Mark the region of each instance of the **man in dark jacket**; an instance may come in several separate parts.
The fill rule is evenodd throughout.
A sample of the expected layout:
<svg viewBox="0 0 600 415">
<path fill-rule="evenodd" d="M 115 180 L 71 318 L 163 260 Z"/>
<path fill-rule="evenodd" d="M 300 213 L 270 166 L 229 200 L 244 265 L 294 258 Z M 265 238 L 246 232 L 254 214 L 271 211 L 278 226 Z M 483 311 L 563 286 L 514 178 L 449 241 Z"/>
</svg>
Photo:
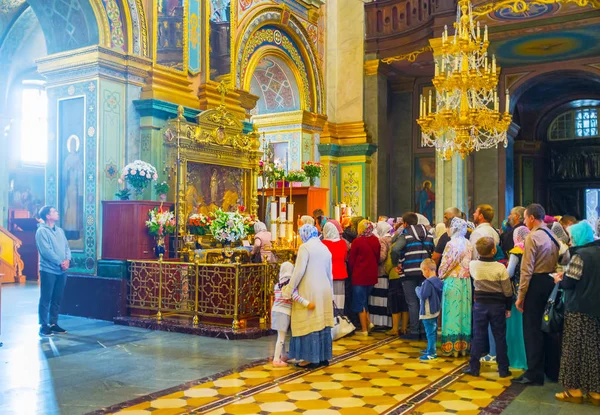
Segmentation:
<svg viewBox="0 0 600 415">
<path fill-rule="evenodd" d="M 409 313 L 409 332 L 401 338 L 418 340 L 423 330 L 419 320 L 419 300 L 415 291 L 416 287 L 420 286 L 424 279 L 420 266 L 424 259 L 430 258 L 434 249 L 433 238 L 427 231 L 423 225 L 418 225 L 418 218 L 416 213 L 410 212 L 403 215 L 403 232 L 393 244 L 391 256 L 394 265 L 399 265 L 399 269 L 400 279 L 404 293 Z"/>
<path fill-rule="evenodd" d="M 38 225 L 38 229 L 36 233 L 36 243 L 40 259 L 40 273 L 41 291 L 38 310 L 41 336 L 51 336 L 56 333 L 66 333 L 66 330 L 58 326 L 58 315 L 66 281 L 66 270 L 70 267 L 71 251 L 63 230 L 56 225 L 60 215 L 53 206 L 45 206 L 40 210 L 39 217 L 45 222 Z"/>
</svg>

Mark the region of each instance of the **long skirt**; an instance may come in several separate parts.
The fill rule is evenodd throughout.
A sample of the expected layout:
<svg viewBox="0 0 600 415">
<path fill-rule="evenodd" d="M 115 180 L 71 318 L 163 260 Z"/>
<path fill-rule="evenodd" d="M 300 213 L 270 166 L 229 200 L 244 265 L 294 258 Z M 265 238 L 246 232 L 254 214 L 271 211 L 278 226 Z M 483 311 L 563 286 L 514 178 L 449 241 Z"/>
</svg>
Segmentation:
<svg viewBox="0 0 600 415">
<path fill-rule="evenodd" d="M 586 393 L 591 392 L 600 393 L 600 319 L 582 313 L 566 312 L 565 317 L 559 380 L 563 385 L 565 389 L 579 389 Z"/>
<path fill-rule="evenodd" d="M 508 354 L 510 365 L 510 367 L 517 369 L 527 370 L 527 363 L 524 339 L 523 334 L 523 314 L 517 310 L 513 303 L 511 312 L 511 316 L 507 321 L 506 336 L 508 347 Z"/>
<path fill-rule="evenodd" d="M 442 298 L 442 326 L 441 347 L 443 355 L 466 355 L 470 350 L 472 327 L 472 295 L 470 278 L 458 278 L 450 276 L 444 280 L 444 286 Z"/>
<path fill-rule="evenodd" d="M 314 332 L 303 336 L 292 337 L 289 346 L 288 358 L 300 361 L 304 361 L 317 364 L 326 360 L 331 360 L 332 356 L 332 345 L 331 328 L 327 327 L 322 330 Z"/>
<path fill-rule="evenodd" d="M 375 326 L 384 327 L 392 327 L 391 315 L 388 312 L 388 294 L 389 278 L 386 274 L 378 277 L 378 283 L 375 285 L 369 298 L 369 306 L 370 320 Z"/>
<path fill-rule="evenodd" d="M 345 280 L 333 280 L 333 300 L 337 309 L 343 313 L 345 308 L 345 284 L 346 284 Z"/>
</svg>

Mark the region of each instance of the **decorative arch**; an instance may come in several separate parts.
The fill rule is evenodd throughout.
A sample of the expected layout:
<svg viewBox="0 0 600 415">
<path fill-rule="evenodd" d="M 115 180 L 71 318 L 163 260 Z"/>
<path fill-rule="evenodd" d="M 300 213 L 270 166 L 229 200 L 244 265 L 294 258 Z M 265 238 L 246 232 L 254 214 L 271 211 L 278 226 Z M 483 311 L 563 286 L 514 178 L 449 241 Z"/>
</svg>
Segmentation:
<svg viewBox="0 0 600 415">
<path fill-rule="evenodd" d="M 236 86 L 242 87 L 248 83 L 252 73 L 248 71 L 250 63 L 260 61 L 262 54 L 270 49 L 279 49 L 288 54 L 298 69 L 301 76 L 306 84 L 299 87 L 305 91 L 305 102 L 310 103 L 304 107 L 308 111 L 322 114 L 325 110 L 325 100 L 322 75 L 316 52 L 310 40 L 310 36 L 299 20 L 291 14 L 286 25 L 282 24 L 282 17 L 283 7 L 267 6 L 262 8 L 240 25 L 239 33 L 233 50 L 238 51 L 234 69 Z M 253 56 L 258 53 L 258 57 Z"/>
<path fill-rule="evenodd" d="M 128 52 L 140 56 L 148 57 L 149 53 L 148 42 L 148 32 L 147 23 L 144 6 L 142 0 L 127 0 L 127 5 L 124 5 L 123 9 L 126 23 L 128 28 L 128 40 L 129 48 Z"/>
<path fill-rule="evenodd" d="M 263 53 L 257 54 L 256 62 L 252 62 L 249 67 L 247 79 L 249 83 L 244 85 L 244 89 L 252 93 L 261 97 L 256 108 L 257 114 L 274 113 L 292 111 L 303 109 L 305 100 L 304 93 L 300 87 L 302 81 L 299 76 L 297 69 L 287 55 L 277 49 L 275 50 L 268 50 Z"/>
</svg>

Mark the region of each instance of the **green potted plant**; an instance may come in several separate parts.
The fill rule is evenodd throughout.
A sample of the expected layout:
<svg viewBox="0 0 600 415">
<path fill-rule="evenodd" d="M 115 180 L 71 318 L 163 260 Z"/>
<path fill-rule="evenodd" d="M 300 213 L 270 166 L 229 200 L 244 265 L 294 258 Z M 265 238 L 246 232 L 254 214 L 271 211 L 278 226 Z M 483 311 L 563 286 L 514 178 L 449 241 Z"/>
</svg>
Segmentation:
<svg viewBox="0 0 600 415">
<path fill-rule="evenodd" d="M 169 184 L 165 181 L 161 181 L 163 182 L 157 184 L 154 186 L 156 195 L 158 196 L 161 202 L 165 202 L 167 198 L 167 193 L 169 192 L 170 188 Z"/>
<path fill-rule="evenodd" d="M 302 165 L 304 173 L 305 173 L 309 180 L 310 186 L 315 186 L 315 180 L 321 176 L 323 170 L 323 166 L 321 163 L 310 161 L 308 161 Z"/>
</svg>

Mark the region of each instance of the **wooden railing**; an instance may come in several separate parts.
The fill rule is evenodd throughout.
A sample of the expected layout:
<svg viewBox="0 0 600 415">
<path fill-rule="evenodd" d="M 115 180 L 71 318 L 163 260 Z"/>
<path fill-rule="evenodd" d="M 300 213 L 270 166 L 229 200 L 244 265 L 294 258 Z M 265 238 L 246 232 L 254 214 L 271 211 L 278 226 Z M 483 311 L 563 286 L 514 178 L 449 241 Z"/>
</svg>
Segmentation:
<svg viewBox="0 0 600 415">
<path fill-rule="evenodd" d="M 1 283 L 25 282 L 25 278 L 22 274 L 24 264 L 17 249 L 21 247 L 22 242 L 6 229 L 0 226 L 0 273 L 2 277 Z"/>
</svg>

